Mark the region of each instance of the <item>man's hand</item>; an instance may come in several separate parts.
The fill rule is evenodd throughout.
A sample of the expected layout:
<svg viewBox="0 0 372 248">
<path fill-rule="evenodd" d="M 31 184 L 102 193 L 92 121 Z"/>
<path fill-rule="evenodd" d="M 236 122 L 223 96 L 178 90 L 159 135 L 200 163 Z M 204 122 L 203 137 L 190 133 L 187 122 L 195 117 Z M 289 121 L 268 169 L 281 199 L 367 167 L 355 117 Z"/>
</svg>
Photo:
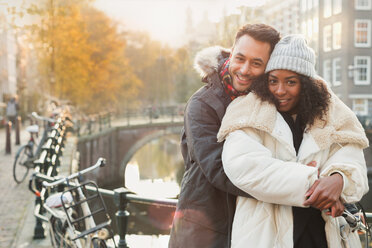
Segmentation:
<svg viewBox="0 0 372 248">
<path fill-rule="evenodd" d="M 343 179 L 341 175 L 337 173 L 330 176 L 322 178 L 316 181 L 307 192 L 304 197 L 308 198 L 304 203 L 305 206 L 312 206 L 321 210 L 330 209 L 333 217 L 341 211 L 341 204 L 344 205 L 340 201 L 340 197 L 342 192 L 343 184 Z"/>
</svg>

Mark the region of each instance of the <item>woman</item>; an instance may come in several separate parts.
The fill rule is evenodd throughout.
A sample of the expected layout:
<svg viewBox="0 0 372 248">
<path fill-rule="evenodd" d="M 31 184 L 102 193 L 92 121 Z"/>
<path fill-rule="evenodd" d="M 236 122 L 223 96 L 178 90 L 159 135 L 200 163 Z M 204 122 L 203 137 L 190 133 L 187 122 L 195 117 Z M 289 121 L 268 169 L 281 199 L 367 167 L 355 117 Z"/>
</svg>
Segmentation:
<svg viewBox="0 0 372 248">
<path fill-rule="evenodd" d="M 369 190 L 364 156 L 362 150 L 368 146 L 368 140 L 362 127 L 351 110 L 329 91 L 323 82 L 316 79 L 315 66 L 315 55 L 302 36 L 296 35 L 285 36 L 276 46 L 266 67 L 267 81 L 254 83 L 251 87 L 252 93 L 234 100 L 229 106 L 224 117 L 218 136 L 219 141 L 225 140 L 222 158 L 225 171 L 231 182 L 257 199 L 238 197 L 232 232 L 232 247 L 330 247 L 341 247 L 342 240 L 340 233 L 341 216 L 344 202 L 357 202 Z M 356 233 L 350 233 L 348 241 L 357 243 L 358 238 Z"/>
</svg>

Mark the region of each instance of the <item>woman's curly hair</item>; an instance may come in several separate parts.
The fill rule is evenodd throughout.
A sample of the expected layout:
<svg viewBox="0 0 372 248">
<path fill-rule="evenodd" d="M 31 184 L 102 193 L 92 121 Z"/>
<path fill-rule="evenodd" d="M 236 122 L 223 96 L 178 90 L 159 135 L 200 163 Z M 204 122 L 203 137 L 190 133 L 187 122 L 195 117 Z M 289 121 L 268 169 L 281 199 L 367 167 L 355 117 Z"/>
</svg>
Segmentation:
<svg viewBox="0 0 372 248">
<path fill-rule="evenodd" d="M 301 118 L 303 125 L 313 125 L 316 119 L 320 119 L 325 121 L 323 118 L 327 111 L 331 96 L 327 89 L 326 85 L 322 81 L 310 78 L 310 77 L 298 74 L 300 79 L 301 89 L 297 116 Z M 263 76 L 258 79 L 251 85 L 250 90 L 253 92 L 264 101 L 270 102 L 274 104 L 278 107 L 279 103 L 275 98 L 273 94 L 269 91 L 268 82 L 268 74 L 264 74 Z"/>
</svg>

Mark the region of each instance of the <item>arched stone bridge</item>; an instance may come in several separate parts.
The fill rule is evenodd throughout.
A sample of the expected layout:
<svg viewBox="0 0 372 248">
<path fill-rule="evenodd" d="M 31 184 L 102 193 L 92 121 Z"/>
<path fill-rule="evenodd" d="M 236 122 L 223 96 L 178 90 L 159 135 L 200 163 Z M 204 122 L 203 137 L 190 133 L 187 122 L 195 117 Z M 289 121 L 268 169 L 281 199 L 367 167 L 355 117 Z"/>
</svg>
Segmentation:
<svg viewBox="0 0 372 248">
<path fill-rule="evenodd" d="M 147 143 L 162 136 L 170 134 L 180 134 L 184 122 L 178 122 L 156 123 L 150 123 L 132 126 L 120 126 L 109 128 L 97 134 L 89 135 L 79 138 L 77 148 L 80 153 L 80 169 L 85 168 L 93 164 L 100 157 L 106 158 L 107 166 L 89 174 L 89 178 L 95 180 L 99 186 L 118 185 L 123 185 L 125 168 L 127 164 L 136 152 L 138 150 Z"/>
</svg>

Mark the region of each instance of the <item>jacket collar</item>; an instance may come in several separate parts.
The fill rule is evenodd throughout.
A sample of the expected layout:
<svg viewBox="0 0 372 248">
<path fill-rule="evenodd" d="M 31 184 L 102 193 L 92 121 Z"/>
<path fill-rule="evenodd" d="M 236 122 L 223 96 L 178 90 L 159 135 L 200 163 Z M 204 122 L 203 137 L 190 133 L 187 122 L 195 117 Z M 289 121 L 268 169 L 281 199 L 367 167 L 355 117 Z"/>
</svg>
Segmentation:
<svg viewBox="0 0 372 248">
<path fill-rule="evenodd" d="M 230 104 L 223 119 L 219 132 L 217 136 L 219 141 L 223 141 L 230 132 L 248 127 L 257 129 L 269 133 L 278 139 L 293 147 L 292 136 L 288 134 L 289 127 L 286 128 L 280 123 L 285 121 L 277 111 L 274 105 L 267 102 L 262 102 L 253 92 L 245 96 L 239 97 Z M 325 149 L 336 143 L 340 144 L 349 143 L 354 143 L 364 148 L 368 147 L 368 140 L 363 128 L 353 112 L 335 95 L 331 92 L 331 100 L 329 105 L 329 109 L 324 118 L 326 122 L 317 119 L 311 128 L 307 128 L 304 138 L 309 139 L 309 147 L 313 147 L 316 150 Z M 287 138 L 279 138 L 278 134 L 281 132 L 283 135 Z M 302 148 L 299 149 L 303 154 Z"/>
<path fill-rule="evenodd" d="M 291 154 L 296 155 L 296 153 L 293 142 L 293 135 L 291 130 L 289 126 L 282 116 L 279 112 L 276 112 L 276 119 L 274 127 L 271 133 L 272 136 L 285 146 L 285 147 Z"/>
<path fill-rule="evenodd" d="M 230 55 L 230 50 L 219 46 L 212 46 L 214 47 L 209 47 L 204 49 L 197 53 L 194 62 L 194 67 L 199 74 L 200 74 L 202 78 L 204 78 L 218 72 L 223 63 Z"/>
</svg>

